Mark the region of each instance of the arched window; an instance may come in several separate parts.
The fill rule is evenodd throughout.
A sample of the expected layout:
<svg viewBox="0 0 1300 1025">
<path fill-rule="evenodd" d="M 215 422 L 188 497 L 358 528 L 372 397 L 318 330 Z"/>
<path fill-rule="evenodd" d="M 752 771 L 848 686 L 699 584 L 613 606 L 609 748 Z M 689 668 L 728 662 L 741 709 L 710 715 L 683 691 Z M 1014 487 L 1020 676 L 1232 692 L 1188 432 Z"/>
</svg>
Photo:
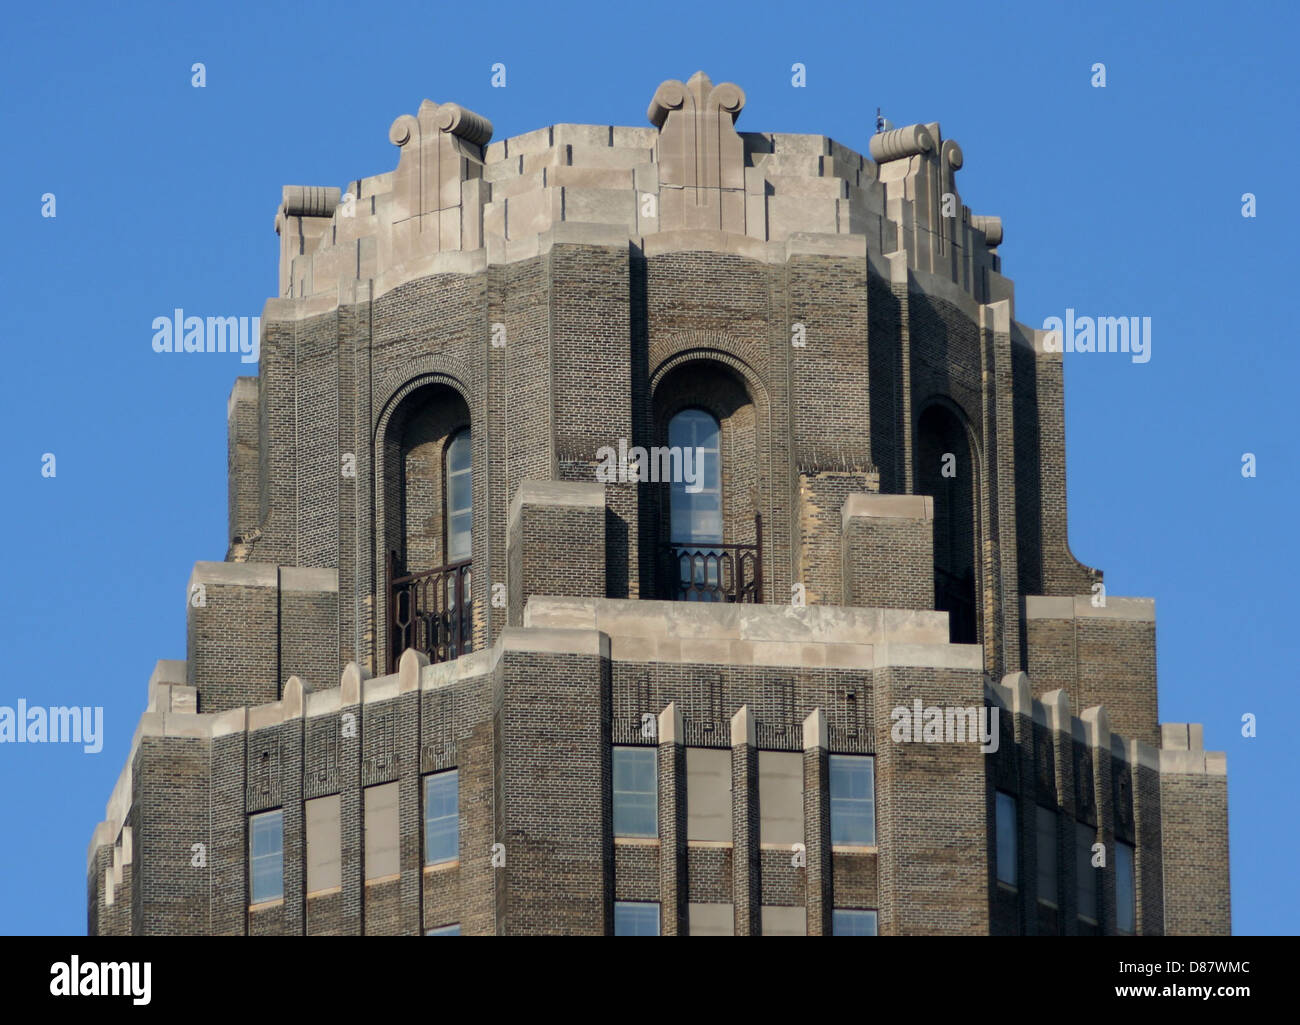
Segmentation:
<svg viewBox="0 0 1300 1025">
<path fill-rule="evenodd" d="M 394 410 L 384 434 L 382 474 L 388 623 L 386 654 L 390 671 L 396 671 L 402 652 L 411 647 L 424 653 L 434 662 L 448 661 L 472 650 L 473 620 L 471 600 L 472 518 L 471 432 L 468 406 L 456 391 L 443 383 L 431 383 L 408 392 Z"/>
<path fill-rule="evenodd" d="M 445 494 L 446 556 L 448 564 L 470 559 L 472 552 L 471 430 L 467 427 L 456 431 L 446 448 L 444 483 Z"/>
<path fill-rule="evenodd" d="M 977 469 L 965 428 L 954 412 L 945 405 L 935 404 L 925 409 L 919 418 L 916 445 L 915 488 L 916 494 L 931 495 L 934 501 L 933 535 L 935 583 L 935 609 L 949 613 L 950 642 L 967 644 L 978 642 L 979 612 L 976 593 L 975 558 L 979 543 L 977 500 L 978 492 Z"/>
<path fill-rule="evenodd" d="M 670 484 L 671 542 L 678 544 L 719 544 L 723 542 L 721 495 L 720 428 L 718 420 L 702 409 L 685 409 L 675 415 L 669 423 L 668 434 L 670 448 L 680 450 L 682 471 Z M 691 471 L 691 480 L 685 480 L 688 463 Z"/>
</svg>

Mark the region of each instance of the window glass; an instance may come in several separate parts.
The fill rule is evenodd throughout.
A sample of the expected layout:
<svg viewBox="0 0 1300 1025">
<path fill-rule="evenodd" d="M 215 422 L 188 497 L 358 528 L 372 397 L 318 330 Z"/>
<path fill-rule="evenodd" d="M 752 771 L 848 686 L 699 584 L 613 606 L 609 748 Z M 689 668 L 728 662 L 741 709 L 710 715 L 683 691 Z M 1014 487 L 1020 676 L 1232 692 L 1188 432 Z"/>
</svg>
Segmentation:
<svg viewBox="0 0 1300 1025">
<path fill-rule="evenodd" d="M 1136 902 L 1134 860 L 1134 848 L 1126 843 L 1116 843 L 1116 904 L 1117 914 L 1116 925 L 1117 931 L 1130 934 L 1135 932 Z"/>
<path fill-rule="evenodd" d="M 614 936 L 659 936 L 659 903 L 615 902 Z"/>
<path fill-rule="evenodd" d="M 1040 806 L 1037 809 L 1037 859 L 1038 899 L 1054 906 L 1058 903 L 1058 867 L 1057 812 Z"/>
<path fill-rule="evenodd" d="M 671 526 L 672 542 L 680 544 L 722 543 L 721 484 L 719 443 L 720 433 L 718 421 L 710 414 L 700 409 L 687 409 L 676 414 L 669 423 L 669 447 L 682 449 L 682 464 L 684 469 L 687 449 L 691 450 L 692 467 L 697 483 L 687 490 L 687 480 L 674 480 L 670 486 Z"/>
<path fill-rule="evenodd" d="M 425 777 L 425 865 L 431 865 L 457 860 L 459 855 L 458 771 L 454 769 Z"/>
<path fill-rule="evenodd" d="M 872 756 L 830 755 L 829 760 L 832 845 L 873 846 L 875 842 L 874 800 L 874 764 Z"/>
<path fill-rule="evenodd" d="M 657 837 L 657 749 L 652 747 L 615 747 L 613 752 L 614 835 L 626 837 Z"/>
<path fill-rule="evenodd" d="M 1018 886 L 1017 802 L 1016 797 L 999 791 L 996 796 L 996 865 L 998 881 L 1011 886 Z"/>
<path fill-rule="evenodd" d="M 250 886 L 251 904 L 283 898 L 283 810 L 276 810 L 252 815 L 250 822 Z"/>
<path fill-rule="evenodd" d="M 1097 921 L 1097 869 L 1092 866 L 1092 847 L 1096 841 L 1096 831 L 1093 827 L 1083 823 L 1076 823 L 1076 866 L 1078 915 L 1091 921 Z"/>
<path fill-rule="evenodd" d="M 451 563 L 470 558 L 472 551 L 471 537 L 472 517 L 471 432 L 465 427 L 454 435 L 446 450 L 446 470 L 445 497 L 447 532 L 447 562 Z"/>
<path fill-rule="evenodd" d="M 877 936 L 877 911 L 871 910 L 834 909 L 832 921 L 832 936 Z"/>
</svg>

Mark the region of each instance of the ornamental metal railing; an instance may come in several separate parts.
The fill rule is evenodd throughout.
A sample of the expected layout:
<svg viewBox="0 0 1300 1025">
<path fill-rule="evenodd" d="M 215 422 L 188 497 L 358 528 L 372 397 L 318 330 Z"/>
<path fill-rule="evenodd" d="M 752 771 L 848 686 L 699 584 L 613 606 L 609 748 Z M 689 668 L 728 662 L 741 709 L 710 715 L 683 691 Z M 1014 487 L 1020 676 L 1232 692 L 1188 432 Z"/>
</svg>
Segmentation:
<svg viewBox="0 0 1300 1025">
<path fill-rule="evenodd" d="M 761 515 L 755 515 L 755 543 L 691 543 L 671 542 L 661 545 L 663 596 L 670 600 L 745 603 L 763 603 Z"/>
<path fill-rule="evenodd" d="M 414 574 L 402 574 L 396 554 L 390 553 L 387 560 L 390 672 L 396 672 L 401 655 L 407 648 L 413 648 L 427 655 L 433 663 L 452 660 L 472 651 L 471 560 L 464 560 Z"/>
</svg>

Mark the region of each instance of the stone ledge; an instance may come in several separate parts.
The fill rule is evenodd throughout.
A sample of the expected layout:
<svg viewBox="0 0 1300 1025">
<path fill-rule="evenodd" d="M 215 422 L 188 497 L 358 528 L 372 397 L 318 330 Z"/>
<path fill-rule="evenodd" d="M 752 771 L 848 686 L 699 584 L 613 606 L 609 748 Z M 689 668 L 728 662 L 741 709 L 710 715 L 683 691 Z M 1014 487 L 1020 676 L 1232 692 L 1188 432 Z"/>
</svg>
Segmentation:
<svg viewBox="0 0 1300 1025">
<path fill-rule="evenodd" d="M 851 518 L 888 518 L 933 520 L 933 500 L 932 496 L 859 493 L 852 493 L 847 496 L 842 507 L 842 524 L 846 526 Z"/>
<path fill-rule="evenodd" d="M 1119 619 L 1140 622 L 1155 622 L 1154 598 L 1107 597 L 1105 607 L 1094 607 L 1090 595 L 1072 596 L 1026 596 L 1026 619 L 1048 619 L 1067 620 L 1081 618 Z"/>
</svg>

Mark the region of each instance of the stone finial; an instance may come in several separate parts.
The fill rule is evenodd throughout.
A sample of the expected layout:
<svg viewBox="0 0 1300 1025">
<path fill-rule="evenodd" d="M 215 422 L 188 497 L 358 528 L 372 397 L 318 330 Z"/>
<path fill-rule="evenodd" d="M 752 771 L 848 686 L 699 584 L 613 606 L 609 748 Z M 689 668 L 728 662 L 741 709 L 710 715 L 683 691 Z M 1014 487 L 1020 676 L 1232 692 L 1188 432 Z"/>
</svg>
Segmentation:
<svg viewBox="0 0 1300 1025">
<path fill-rule="evenodd" d="M 282 192 L 282 209 L 285 216 L 331 217 L 341 201 L 341 191 L 338 187 L 284 186 Z"/>
<path fill-rule="evenodd" d="M 659 129 L 658 164 L 660 191 L 660 230 L 701 229 L 745 233 L 745 145 L 733 126 L 746 101 L 743 91 L 733 83 L 715 84 L 700 70 L 685 83 L 675 80 L 664 81 L 657 89 L 647 111 L 648 119 Z"/>
<path fill-rule="evenodd" d="M 873 159 L 881 163 L 930 152 L 935 149 L 935 140 L 924 125 L 915 124 L 901 128 L 898 128 L 872 136 L 869 142 L 870 153 Z"/>
<path fill-rule="evenodd" d="M 993 248 L 1001 244 L 1004 238 L 1002 221 L 1000 217 L 990 216 L 972 215 L 970 219 L 971 226 L 974 230 L 982 232 L 985 237 L 985 243 L 988 247 Z"/>
<path fill-rule="evenodd" d="M 401 149 L 398 166 L 393 174 L 390 215 L 392 226 L 391 251 L 384 254 L 387 265 L 434 253 L 478 249 L 482 244 L 482 209 L 487 191 L 482 186 L 483 146 L 491 138 L 493 127 L 488 119 L 454 103 L 438 104 L 425 99 L 416 115 L 400 115 L 389 128 L 389 140 Z"/>
<path fill-rule="evenodd" d="M 460 138 L 475 146 L 482 146 L 489 141 L 493 133 L 493 126 L 488 119 L 455 103 L 437 104 L 425 99 L 416 115 L 400 115 L 389 128 L 389 139 L 395 145 L 404 146 L 414 138 L 420 144 L 427 132 L 442 132 Z"/>
</svg>

